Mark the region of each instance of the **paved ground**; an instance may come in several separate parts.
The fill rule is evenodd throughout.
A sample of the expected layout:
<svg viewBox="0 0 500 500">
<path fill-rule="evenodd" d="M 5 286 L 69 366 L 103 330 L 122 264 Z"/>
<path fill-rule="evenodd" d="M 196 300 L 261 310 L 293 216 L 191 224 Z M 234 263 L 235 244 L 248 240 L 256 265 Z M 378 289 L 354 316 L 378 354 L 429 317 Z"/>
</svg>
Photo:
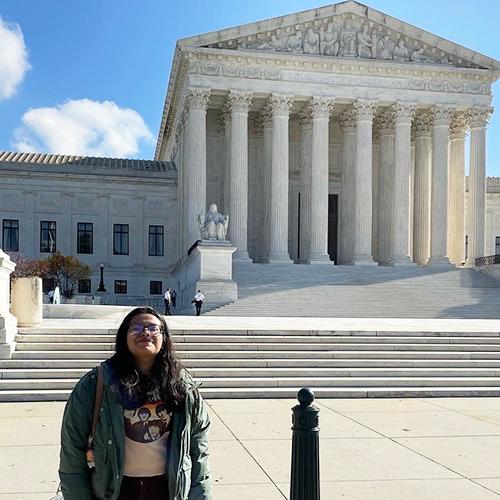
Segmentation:
<svg viewBox="0 0 500 500">
<path fill-rule="evenodd" d="M 500 398 L 452 398 L 448 399 L 362 400 L 319 400 L 316 404 L 320 407 L 322 500 L 375 500 L 492 500 L 500 497 Z M 210 442 L 215 489 L 214 500 L 274 500 L 288 498 L 291 438 L 290 424 L 292 400 L 208 400 L 212 419 L 212 426 Z M 64 403 L 1 403 L 0 454 L 0 500 L 47 500 L 56 489 L 60 422 Z"/>
</svg>

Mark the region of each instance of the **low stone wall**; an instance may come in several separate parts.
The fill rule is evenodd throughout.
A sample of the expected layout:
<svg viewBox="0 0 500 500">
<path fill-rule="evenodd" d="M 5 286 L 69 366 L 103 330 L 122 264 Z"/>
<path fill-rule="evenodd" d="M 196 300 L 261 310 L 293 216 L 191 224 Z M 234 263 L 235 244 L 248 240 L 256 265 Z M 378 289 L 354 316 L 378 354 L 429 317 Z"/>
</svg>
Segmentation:
<svg viewBox="0 0 500 500">
<path fill-rule="evenodd" d="M 129 306 L 92 305 L 75 304 L 43 304 L 43 318 L 48 319 L 121 319 L 130 311 L 136 307 Z"/>
<path fill-rule="evenodd" d="M 17 332 L 17 320 L 10 312 L 10 274 L 15 270 L 15 264 L 11 261 L 9 256 L 0 249 L 0 359 L 9 359 L 14 351 L 15 347 L 15 339 Z"/>
</svg>

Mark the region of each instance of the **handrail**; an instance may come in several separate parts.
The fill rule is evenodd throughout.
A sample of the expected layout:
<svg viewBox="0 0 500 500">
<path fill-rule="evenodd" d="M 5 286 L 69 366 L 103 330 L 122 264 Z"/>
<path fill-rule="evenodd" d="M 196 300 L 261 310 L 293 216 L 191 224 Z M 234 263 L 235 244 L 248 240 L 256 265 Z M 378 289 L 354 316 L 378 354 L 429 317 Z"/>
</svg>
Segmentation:
<svg viewBox="0 0 500 500">
<path fill-rule="evenodd" d="M 478 267 L 487 266 L 489 265 L 500 264 L 500 254 L 495 254 L 497 255 L 493 255 L 477 258 L 475 260 L 475 266 Z"/>
</svg>

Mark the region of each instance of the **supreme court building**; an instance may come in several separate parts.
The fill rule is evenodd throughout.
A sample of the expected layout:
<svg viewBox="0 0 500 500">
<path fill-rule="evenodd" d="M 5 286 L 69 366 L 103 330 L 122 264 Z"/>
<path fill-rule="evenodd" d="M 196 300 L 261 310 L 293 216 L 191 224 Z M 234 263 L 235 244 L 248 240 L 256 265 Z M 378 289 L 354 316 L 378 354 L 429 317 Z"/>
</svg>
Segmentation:
<svg viewBox="0 0 500 500">
<path fill-rule="evenodd" d="M 485 250 L 486 198 L 486 135 L 492 100 L 491 86 L 499 76 L 499 62 L 358 3 L 346 2 L 180 40 L 176 46 L 155 158 L 174 162 L 178 171 L 177 198 L 178 207 L 176 259 L 181 259 L 199 237 L 197 218 L 213 202 L 229 219 L 229 239 L 238 248 L 233 257 L 261 262 L 335 263 L 346 264 L 437 265 L 469 262 L 491 250 Z M 470 133 L 470 156 L 465 156 L 465 140 Z M 466 187 L 466 171 L 471 171 Z"/>
<path fill-rule="evenodd" d="M 473 264 L 476 257 L 500 253 L 500 178 L 486 178 L 486 131 L 491 111 L 491 86 L 500 73 L 499 62 L 352 1 L 180 40 L 175 51 L 154 161 L 70 156 L 21 152 L 0 152 L 0 216 L 2 228 L 1 249 L 37 259 L 57 250 L 75 256 L 92 267 L 92 277 L 79 285 L 78 292 L 89 300 L 98 287 L 102 265 L 109 303 L 136 304 L 138 300 L 160 301 L 167 286 L 173 287 L 190 302 L 195 279 L 181 275 L 193 253 L 188 252 L 200 238 L 198 218 L 214 202 L 221 213 L 229 215 L 229 239 L 237 249 L 233 257 L 239 261 L 403 265 Z M 209 267 L 220 272 L 220 258 L 214 255 Z M 468 140 L 470 155 L 465 155 Z"/>
</svg>

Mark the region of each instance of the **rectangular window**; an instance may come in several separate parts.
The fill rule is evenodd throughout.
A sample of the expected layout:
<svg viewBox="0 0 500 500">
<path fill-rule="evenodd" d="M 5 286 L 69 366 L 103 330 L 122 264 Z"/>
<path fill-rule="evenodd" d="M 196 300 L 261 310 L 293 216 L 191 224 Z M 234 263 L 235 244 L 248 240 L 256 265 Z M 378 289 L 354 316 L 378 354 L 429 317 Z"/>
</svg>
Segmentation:
<svg viewBox="0 0 500 500">
<path fill-rule="evenodd" d="M 162 281 L 150 281 L 150 295 L 161 295 L 162 293 Z"/>
<path fill-rule="evenodd" d="M 19 220 L 13 220 L 3 219 L 2 243 L 2 248 L 4 251 L 8 251 L 19 252 Z"/>
<path fill-rule="evenodd" d="M 125 280 L 115 280 L 114 285 L 115 294 L 126 294 L 127 292 L 127 281 Z"/>
<path fill-rule="evenodd" d="M 40 226 L 40 253 L 56 253 L 56 221 L 41 221 Z"/>
<path fill-rule="evenodd" d="M 495 255 L 500 255 L 500 236 L 496 236 L 495 239 Z"/>
<path fill-rule="evenodd" d="M 149 228 L 149 256 L 164 256 L 164 227 L 162 226 L 151 225 Z"/>
<path fill-rule="evenodd" d="M 91 280 L 89 279 L 82 279 L 78 280 L 78 293 L 84 294 L 88 294 L 91 293 Z"/>
<path fill-rule="evenodd" d="M 77 253 L 82 254 L 93 254 L 93 223 L 82 223 L 78 222 L 77 225 Z"/>
<path fill-rule="evenodd" d="M 114 228 L 113 235 L 114 233 L 113 246 L 113 255 L 129 255 L 129 224 L 114 224 L 113 229 Z"/>
</svg>

